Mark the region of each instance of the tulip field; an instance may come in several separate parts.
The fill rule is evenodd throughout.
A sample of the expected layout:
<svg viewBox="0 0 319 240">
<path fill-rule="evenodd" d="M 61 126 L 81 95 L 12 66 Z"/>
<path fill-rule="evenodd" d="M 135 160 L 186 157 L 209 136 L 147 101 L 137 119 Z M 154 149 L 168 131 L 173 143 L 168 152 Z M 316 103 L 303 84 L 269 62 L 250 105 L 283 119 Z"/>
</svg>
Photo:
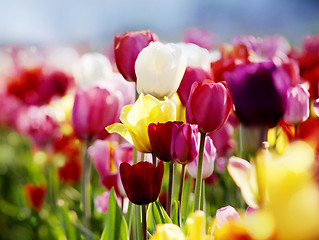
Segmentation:
<svg viewBox="0 0 319 240">
<path fill-rule="evenodd" d="M 103 48 L 93 50 L 84 45 L 54 47 L 21 45 L 0 45 L 0 240 L 24 239 L 93 240 L 242 240 L 316 240 L 319 236 L 319 35 L 306 35 L 300 46 L 293 46 L 282 36 L 235 36 L 227 42 L 216 43 L 214 34 L 206 29 L 189 28 L 178 42 L 168 42 L 150 30 L 131 31 L 114 35 L 114 41 Z"/>
</svg>

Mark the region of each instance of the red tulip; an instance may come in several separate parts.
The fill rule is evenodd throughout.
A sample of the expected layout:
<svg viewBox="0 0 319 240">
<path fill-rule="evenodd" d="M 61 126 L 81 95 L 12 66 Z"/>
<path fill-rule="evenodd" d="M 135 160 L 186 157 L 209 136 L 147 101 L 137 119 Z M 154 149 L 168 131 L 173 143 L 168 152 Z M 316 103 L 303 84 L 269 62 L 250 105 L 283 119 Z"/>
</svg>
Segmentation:
<svg viewBox="0 0 319 240">
<path fill-rule="evenodd" d="M 162 123 L 150 123 L 148 127 L 148 133 L 150 141 L 152 148 L 153 154 L 161 160 L 167 162 L 169 162 L 173 160 L 171 154 L 171 148 L 172 130 L 174 125 L 178 126 L 182 125 L 182 122 L 174 122 L 168 121 L 170 122 Z"/>
<path fill-rule="evenodd" d="M 144 31 L 138 31 L 134 32 L 130 31 L 126 33 L 121 35 L 117 34 L 114 38 L 114 51 L 116 64 L 119 71 L 127 81 L 136 81 L 135 66 L 135 62 L 138 55 L 142 49 L 149 45 L 149 43 L 153 41 L 158 41 L 158 36 L 150 31 Z"/>
<path fill-rule="evenodd" d="M 40 211 L 42 207 L 45 197 L 47 191 L 47 187 L 45 185 L 41 184 L 39 185 L 27 184 L 25 185 L 24 185 L 23 189 L 26 199 L 27 203 L 30 207 L 36 211 Z"/>
<path fill-rule="evenodd" d="M 225 82 L 215 83 L 211 81 L 205 80 L 204 82 L 198 83 L 195 82 L 192 86 L 190 96 L 187 103 L 186 108 L 186 118 L 187 122 L 197 124 L 200 132 L 206 132 L 204 133 L 212 132 L 221 128 L 225 123 L 228 118 L 233 105 L 231 95 L 227 87 Z"/>
<path fill-rule="evenodd" d="M 74 159 L 70 158 L 72 159 L 67 160 L 63 166 L 58 169 L 58 173 L 59 181 L 66 184 L 70 184 L 72 185 L 76 184 L 80 181 L 82 172 L 82 165 L 80 160 Z"/>
<path fill-rule="evenodd" d="M 201 82 L 207 79 L 212 79 L 212 76 L 202 68 L 198 68 L 190 67 L 188 65 L 185 72 L 179 87 L 177 91 L 178 94 L 181 102 L 183 106 L 186 106 L 188 98 L 189 98 L 191 87 L 194 82 Z"/>
<path fill-rule="evenodd" d="M 130 164 L 126 163 L 122 163 L 120 166 L 120 174 L 123 185 L 128 198 L 133 203 L 138 205 L 142 205 L 147 204 L 153 202 L 157 199 L 160 192 L 163 175 L 164 169 L 164 164 L 160 161 L 156 167 L 152 164 L 148 162 L 139 162 L 131 166 Z"/>
</svg>

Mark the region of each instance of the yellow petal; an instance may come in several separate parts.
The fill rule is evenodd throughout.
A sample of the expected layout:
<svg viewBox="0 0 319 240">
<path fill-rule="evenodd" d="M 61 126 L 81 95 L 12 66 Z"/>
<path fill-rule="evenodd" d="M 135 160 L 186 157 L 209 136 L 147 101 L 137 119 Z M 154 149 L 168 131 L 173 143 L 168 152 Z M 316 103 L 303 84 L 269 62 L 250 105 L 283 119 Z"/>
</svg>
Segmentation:
<svg viewBox="0 0 319 240">
<path fill-rule="evenodd" d="M 160 224 L 156 226 L 156 231 L 150 240 L 184 240 L 185 238 L 185 237 L 182 231 L 177 225 L 171 224 Z"/>
<path fill-rule="evenodd" d="M 114 123 L 114 124 L 107 126 L 106 129 L 109 133 L 117 133 L 119 134 L 126 140 L 130 143 L 133 144 L 133 141 L 131 136 L 129 132 L 127 127 L 124 125 L 120 123 Z"/>
</svg>

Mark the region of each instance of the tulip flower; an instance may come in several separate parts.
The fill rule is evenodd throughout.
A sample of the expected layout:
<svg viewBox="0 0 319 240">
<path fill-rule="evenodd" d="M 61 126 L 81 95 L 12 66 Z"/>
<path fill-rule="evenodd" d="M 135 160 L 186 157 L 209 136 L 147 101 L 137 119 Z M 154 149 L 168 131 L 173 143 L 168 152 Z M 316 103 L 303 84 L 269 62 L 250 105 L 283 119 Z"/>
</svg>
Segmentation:
<svg viewBox="0 0 319 240">
<path fill-rule="evenodd" d="M 189 28 L 184 32 L 182 37 L 182 41 L 186 43 L 192 43 L 197 45 L 200 47 L 205 48 L 210 51 L 211 50 L 214 48 L 216 42 L 216 38 L 214 33 L 204 29 L 196 28 Z"/>
<path fill-rule="evenodd" d="M 128 198 L 133 203 L 138 205 L 142 205 L 147 204 L 153 202 L 157 199 L 160 192 L 163 175 L 164 169 L 164 164 L 160 161 L 156 167 L 152 164 L 148 162 L 139 162 L 131 166 L 129 163 L 122 163 L 120 166 L 120 174 L 123 185 Z"/>
<path fill-rule="evenodd" d="M 72 121 L 75 134 L 80 138 L 85 141 L 91 141 L 95 139 L 102 139 L 107 138 L 108 134 L 105 130 L 105 126 L 117 122 L 120 113 L 120 109 L 122 105 L 122 96 L 110 93 L 107 89 L 103 89 L 99 87 L 93 87 L 85 90 L 78 88 L 76 92 L 75 97 L 72 113 Z"/>
<path fill-rule="evenodd" d="M 186 61 L 181 49 L 177 45 L 173 44 L 163 44 L 159 42 L 152 42 L 140 52 L 136 60 L 135 67 L 136 74 L 137 78 L 137 89 L 139 93 L 150 94 L 159 99 L 163 99 L 166 95 L 166 97 L 171 98 L 177 90 L 179 86 L 185 71 L 186 67 Z"/>
<path fill-rule="evenodd" d="M 213 173 L 214 169 L 214 164 L 216 156 L 216 149 L 211 138 L 210 137 L 206 137 L 205 140 L 205 142 L 203 160 L 202 165 L 203 163 L 202 172 L 202 178 L 205 179 L 207 178 Z M 191 162 L 187 164 L 187 170 L 191 177 L 196 178 L 197 172 L 197 158 L 195 158 L 194 161 Z"/>
<path fill-rule="evenodd" d="M 186 239 L 184 235 L 182 230 L 177 225 L 173 224 L 160 224 L 156 226 L 156 231 L 150 239 L 151 240 L 184 240 Z"/>
<path fill-rule="evenodd" d="M 206 71 L 202 68 L 198 68 L 190 67 L 188 65 L 185 72 L 179 87 L 177 91 L 179 97 L 182 105 L 186 107 L 187 100 L 188 100 L 191 89 L 192 84 L 195 82 L 202 82 L 207 79 L 212 79 L 212 76 Z"/>
<path fill-rule="evenodd" d="M 270 127 L 275 126 L 285 113 L 287 98 L 287 91 L 290 85 L 290 79 L 284 69 L 280 66 L 275 65 L 273 62 L 263 62 L 261 63 L 254 63 L 237 67 L 232 72 L 228 72 L 225 76 L 226 77 L 228 86 L 234 102 L 236 115 L 242 123 L 249 126 Z"/>
<path fill-rule="evenodd" d="M 110 193 L 109 191 L 105 191 L 105 192 L 101 194 L 101 195 L 94 199 L 94 204 L 97 211 L 101 213 L 107 213 L 108 209 L 108 206 Z M 116 200 L 119 207 L 122 207 L 121 198 L 120 198 L 116 196 Z"/>
<path fill-rule="evenodd" d="M 149 45 L 150 42 L 157 41 L 158 39 L 157 35 L 149 31 L 138 31 L 134 32 L 130 31 L 126 33 L 121 35 L 115 35 L 114 42 L 114 51 L 116 64 L 119 71 L 126 80 L 131 81 L 136 81 L 135 66 L 136 59 L 141 50 Z"/>
<path fill-rule="evenodd" d="M 220 83 L 215 83 L 211 81 L 206 81 L 198 83 L 195 82 L 192 86 L 190 96 L 187 103 L 186 108 L 186 121 L 190 123 L 197 124 L 199 131 L 205 133 L 212 132 L 221 128 L 225 123 L 229 116 L 230 112 L 232 108 L 232 99 L 229 91 L 224 82 Z"/>
<path fill-rule="evenodd" d="M 80 160 L 71 158 L 67 160 L 66 161 L 63 166 L 59 167 L 58 171 L 58 175 L 59 181 L 66 184 L 70 184 L 72 185 L 76 184 L 80 181 L 82 173 L 82 164 Z"/>
<path fill-rule="evenodd" d="M 142 93 L 137 100 L 133 105 L 127 105 L 123 107 L 121 112 L 120 119 L 122 123 L 116 123 L 106 127 L 106 130 L 111 133 L 118 133 L 129 142 L 135 146 L 138 151 L 143 152 L 152 152 L 152 148 L 150 142 L 148 134 L 148 125 L 151 123 L 159 122 L 161 123 L 169 121 L 174 121 L 176 117 L 176 108 L 173 102 L 166 97 L 163 102 L 150 95 L 144 96 Z"/>
<path fill-rule="evenodd" d="M 317 116 L 319 117 L 319 100 L 318 98 L 315 102 L 314 100 L 313 107 L 314 111 Z"/>
<path fill-rule="evenodd" d="M 198 149 L 199 143 L 198 130 L 197 125 L 187 124 L 189 123 L 183 123 L 182 125 L 178 126 L 179 125 L 174 125 L 172 130 L 171 151 L 171 155 L 174 161 L 181 164 L 187 164 L 193 161 L 198 155 Z"/>
<path fill-rule="evenodd" d="M 107 77 L 111 74 L 113 73 L 112 67 L 110 61 L 103 55 L 99 53 L 86 53 L 74 64 L 73 69 L 73 75 L 78 86 L 82 88 L 85 88 L 92 87 L 97 80 L 102 79 Z"/>
<path fill-rule="evenodd" d="M 40 211 L 44 202 L 46 193 L 47 192 L 47 188 L 46 186 L 42 184 L 36 185 L 31 184 L 28 184 L 24 185 L 23 189 L 26 199 L 27 203 L 32 209 L 36 211 Z"/>
<path fill-rule="evenodd" d="M 182 125 L 182 122 L 169 122 L 171 121 L 164 123 L 150 123 L 148 127 L 148 133 L 153 153 L 157 157 L 161 160 L 167 162 L 169 162 L 173 160 L 173 159 L 171 155 L 171 151 L 172 131 L 174 126 L 178 126 Z"/>
<path fill-rule="evenodd" d="M 310 96 L 308 92 L 302 87 L 299 85 L 294 86 L 296 87 L 290 87 L 287 91 L 287 108 L 283 118 L 285 122 L 289 123 L 290 124 L 296 124 L 305 121 L 309 116 L 309 98 Z"/>
<path fill-rule="evenodd" d="M 227 206 L 225 207 L 219 208 L 216 212 L 216 223 L 215 223 L 217 228 L 220 229 L 224 226 L 227 222 L 235 220 L 236 221 L 241 221 L 241 219 L 237 211 L 231 206 Z"/>
</svg>

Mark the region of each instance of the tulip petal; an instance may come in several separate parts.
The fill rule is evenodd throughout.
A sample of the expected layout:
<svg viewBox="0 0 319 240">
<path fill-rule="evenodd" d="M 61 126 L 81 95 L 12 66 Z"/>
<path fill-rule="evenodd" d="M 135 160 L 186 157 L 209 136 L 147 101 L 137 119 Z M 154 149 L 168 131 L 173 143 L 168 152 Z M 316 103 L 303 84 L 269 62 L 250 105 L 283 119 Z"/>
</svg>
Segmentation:
<svg viewBox="0 0 319 240">
<path fill-rule="evenodd" d="M 133 144 L 133 141 L 131 136 L 129 132 L 127 127 L 124 125 L 120 123 L 114 123 L 114 124 L 107 126 L 106 129 L 109 133 L 117 133 L 121 135 L 125 140 L 132 144 Z"/>
</svg>

